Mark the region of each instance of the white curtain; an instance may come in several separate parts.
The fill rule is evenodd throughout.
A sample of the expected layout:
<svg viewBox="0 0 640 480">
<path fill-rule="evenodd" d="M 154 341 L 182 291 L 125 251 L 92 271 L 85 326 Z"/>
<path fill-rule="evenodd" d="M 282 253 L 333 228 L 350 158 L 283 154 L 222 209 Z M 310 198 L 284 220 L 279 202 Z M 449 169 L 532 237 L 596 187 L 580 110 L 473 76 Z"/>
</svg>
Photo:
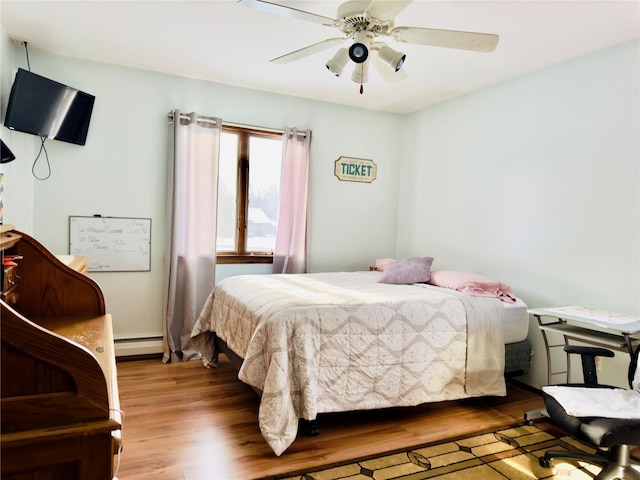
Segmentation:
<svg viewBox="0 0 640 480">
<path fill-rule="evenodd" d="M 213 288 L 215 280 L 218 167 L 221 120 L 217 118 L 203 117 L 195 113 L 181 114 L 179 110 L 173 110 L 170 125 L 170 139 L 167 193 L 168 225 L 165 270 L 165 294 L 164 363 L 196 358 L 196 352 L 190 341 L 190 333 L 207 297 Z"/>
<path fill-rule="evenodd" d="M 311 132 L 310 130 L 303 132 L 293 128 L 284 130 L 283 141 L 283 162 L 279 212 L 273 263 L 273 273 L 305 273 L 307 269 L 307 248 L 306 250 L 308 184 Z"/>
</svg>

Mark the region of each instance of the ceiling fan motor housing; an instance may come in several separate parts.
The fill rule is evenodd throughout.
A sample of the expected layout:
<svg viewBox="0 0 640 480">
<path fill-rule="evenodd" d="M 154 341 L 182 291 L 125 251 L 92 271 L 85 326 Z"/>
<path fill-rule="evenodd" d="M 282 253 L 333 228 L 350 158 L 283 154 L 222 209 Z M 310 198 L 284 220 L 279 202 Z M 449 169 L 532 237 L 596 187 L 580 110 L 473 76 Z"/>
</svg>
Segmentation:
<svg viewBox="0 0 640 480">
<path fill-rule="evenodd" d="M 372 1 L 368 0 L 351 0 L 339 5 L 337 12 L 337 18 L 340 22 L 340 28 L 346 34 L 353 34 L 365 30 L 375 34 L 386 34 L 393 26 L 393 19 L 389 20 L 381 20 L 373 18 L 367 14 L 367 9 Z"/>
</svg>

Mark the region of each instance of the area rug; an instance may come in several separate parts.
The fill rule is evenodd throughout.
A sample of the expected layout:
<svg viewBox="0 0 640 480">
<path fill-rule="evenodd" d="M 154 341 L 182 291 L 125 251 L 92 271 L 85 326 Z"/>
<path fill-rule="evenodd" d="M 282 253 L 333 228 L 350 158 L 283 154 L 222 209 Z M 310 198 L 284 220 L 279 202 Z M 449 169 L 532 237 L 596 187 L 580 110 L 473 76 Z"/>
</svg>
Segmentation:
<svg viewBox="0 0 640 480">
<path fill-rule="evenodd" d="M 569 437 L 549 423 L 541 422 L 534 425 L 521 425 L 434 444 L 425 445 L 370 458 L 351 461 L 343 464 L 277 478 L 284 480 L 364 480 L 369 479 L 384 480 L 397 479 L 410 480 L 427 479 L 450 480 L 500 480 L 553 479 L 592 480 L 601 467 L 584 464 L 570 463 L 557 459 L 551 468 L 542 468 L 537 460 L 548 449 L 593 452 L 591 448 Z"/>
</svg>

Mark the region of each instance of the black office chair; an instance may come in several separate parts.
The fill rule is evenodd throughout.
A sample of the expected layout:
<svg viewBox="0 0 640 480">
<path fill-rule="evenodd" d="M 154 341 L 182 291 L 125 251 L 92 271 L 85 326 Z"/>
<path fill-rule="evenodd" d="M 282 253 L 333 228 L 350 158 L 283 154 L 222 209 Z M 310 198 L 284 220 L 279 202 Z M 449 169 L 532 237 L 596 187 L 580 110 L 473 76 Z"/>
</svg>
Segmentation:
<svg viewBox="0 0 640 480">
<path fill-rule="evenodd" d="M 548 451 L 539 460 L 541 467 L 550 467 L 553 458 L 572 459 L 602 466 L 602 471 L 596 476 L 595 480 L 631 479 L 640 480 L 640 473 L 631 466 L 640 466 L 630 455 L 631 450 L 640 444 L 640 419 L 628 419 L 597 417 L 578 417 L 569 415 L 555 398 L 543 391 L 544 400 L 547 413 L 551 421 L 570 435 L 595 446 L 597 450 L 596 454 L 579 453 L 566 451 Z M 596 370 L 596 356 L 611 357 L 615 354 L 609 350 L 601 348 L 578 346 L 565 346 L 565 352 L 572 354 L 581 354 L 584 384 L 567 384 L 562 387 L 617 388 L 598 384 Z M 634 389 L 634 375 L 638 366 L 640 347 L 632 355 L 628 373 L 629 385 Z M 635 385 L 638 395 L 640 395 L 640 385 Z M 604 399 L 607 391 L 602 390 Z"/>
</svg>

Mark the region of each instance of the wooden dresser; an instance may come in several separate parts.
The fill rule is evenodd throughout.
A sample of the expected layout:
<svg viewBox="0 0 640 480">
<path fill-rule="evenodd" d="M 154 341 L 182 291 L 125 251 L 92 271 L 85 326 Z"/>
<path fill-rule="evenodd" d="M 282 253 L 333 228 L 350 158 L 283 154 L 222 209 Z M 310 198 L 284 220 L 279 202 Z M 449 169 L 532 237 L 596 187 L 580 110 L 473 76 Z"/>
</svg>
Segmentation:
<svg viewBox="0 0 640 480">
<path fill-rule="evenodd" d="M 114 477 L 114 460 L 120 449 L 122 417 L 119 404 L 111 315 L 106 314 L 104 298 L 99 286 L 82 272 L 85 264 L 82 259 L 74 259 L 66 265 L 30 236 L 0 225 L 0 249 L 3 257 L 2 290 L 0 297 L 1 333 L 0 475 L 3 480 L 110 479 Z"/>
</svg>

